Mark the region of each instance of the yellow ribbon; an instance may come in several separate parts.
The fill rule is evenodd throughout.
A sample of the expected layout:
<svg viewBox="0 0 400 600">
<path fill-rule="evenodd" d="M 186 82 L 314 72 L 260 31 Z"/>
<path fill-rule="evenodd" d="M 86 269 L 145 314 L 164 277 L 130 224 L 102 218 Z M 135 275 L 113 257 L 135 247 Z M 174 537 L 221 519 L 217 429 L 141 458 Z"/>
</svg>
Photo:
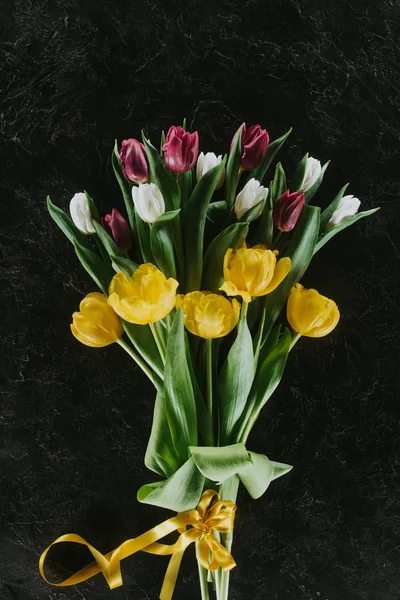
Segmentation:
<svg viewBox="0 0 400 600">
<path fill-rule="evenodd" d="M 221 501 L 218 493 L 213 490 L 208 490 L 203 493 L 196 509 L 185 513 L 180 513 L 141 535 L 136 538 L 126 540 L 114 550 L 104 555 L 78 535 L 74 534 L 63 535 L 56 539 L 42 554 L 39 561 L 39 571 L 44 580 L 51 585 L 60 587 L 78 584 L 102 572 L 110 588 L 113 589 L 122 585 L 122 579 L 120 561 L 140 551 L 160 555 L 172 555 L 166 573 L 160 595 L 160 600 L 171 600 L 174 590 L 182 558 L 187 547 L 194 542 L 198 541 L 198 560 L 205 569 L 214 571 L 220 567 L 227 572 L 236 566 L 234 559 L 226 548 L 218 540 L 212 531 L 225 533 L 233 530 L 236 505 L 230 501 Z M 47 554 L 52 546 L 62 542 L 71 542 L 83 545 L 89 549 L 95 560 L 69 578 L 59 583 L 54 583 L 48 580 L 44 573 L 44 565 Z M 181 534 L 176 543 L 169 545 L 158 543 L 159 539 L 177 530 Z"/>
</svg>

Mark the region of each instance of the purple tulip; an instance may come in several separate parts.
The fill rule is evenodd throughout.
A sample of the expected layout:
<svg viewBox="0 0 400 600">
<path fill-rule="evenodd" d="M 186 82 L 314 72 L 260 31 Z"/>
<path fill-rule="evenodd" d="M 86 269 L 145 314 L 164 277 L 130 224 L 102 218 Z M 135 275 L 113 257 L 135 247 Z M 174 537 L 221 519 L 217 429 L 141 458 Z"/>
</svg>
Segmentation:
<svg viewBox="0 0 400 600">
<path fill-rule="evenodd" d="M 111 213 L 102 218 L 102 226 L 112 237 L 119 248 L 123 251 L 129 250 L 132 246 L 133 238 L 131 229 L 127 221 L 117 209 L 113 208 Z"/>
<path fill-rule="evenodd" d="M 242 153 L 240 167 L 246 171 L 251 171 L 261 164 L 269 143 L 269 135 L 267 131 L 261 128 L 259 124 L 251 126 L 247 129 L 244 122 L 242 126 L 241 149 Z M 231 143 L 231 150 L 238 133 L 237 131 Z"/>
<path fill-rule="evenodd" d="M 198 132 L 191 133 L 187 132 L 180 126 L 172 126 L 167 133 L 166 140 L 163 146 L 164 159 L 167 168 L 176 173 L 180 173 L 188 171 L 195 165 L 198 156 L 199 144 Z"/>
<path fill-rule="evenodd" d="M 273 222 L 278 229 L 285 232 L 291 231 L 297 223 L 305 201 L 304 194 L 298 191 L 291 193 L 287 190 L 275 203 L 273 211 Z"/>
<path fill-rule="evenodd" d="M 146 151 L 144 145 L 136 139 L 128 139 L 123 141 L 119 154 L 120 156 L 121 167 L 124 175 L 127 180 L 133 183 L 145 183 L 148 179 L 149 171 Z"/>
</svg>

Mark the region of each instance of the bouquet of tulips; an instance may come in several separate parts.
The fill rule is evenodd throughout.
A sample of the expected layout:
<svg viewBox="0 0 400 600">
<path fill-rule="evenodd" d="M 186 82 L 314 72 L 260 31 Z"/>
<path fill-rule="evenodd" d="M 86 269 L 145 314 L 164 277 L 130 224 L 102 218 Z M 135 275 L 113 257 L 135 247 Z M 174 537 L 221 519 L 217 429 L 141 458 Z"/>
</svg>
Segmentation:
<svg viewBox="0 0 400 600">
<path fill-rule="evenodd" d="M 111 588 L 122 584 L 119 561 L 138 550 L 172 556 L 160 597 L 165 600 L 171 599 L 183 551 L 195 542 L 202 600 L 208 600 L 213 593 L 218 600 L 228 599 L 229 572 L 235 565 L 231 552 L 238 485 L 242 484 L 253 499 L 262 496 L 273 480 L 285 474 L 293 467 L 252 451 L 247 444 L 253 425 L 282 378 L 289 353 L 301 335 L 316 338 L 329 334 L 340 320 L 337 304 L 314 289 L 305 289 L 300 282 L 313 257 L 333 236 L 378 209 L 358 213 L 360 201 L 343 188 L 323 210 L 313 202 L 328 166 L 305 154 L 289 178 L 279 162 L 265 185 L 261 183 L 290 131 L 270 143 L 268 132 L 257 125 L 242 125 L 234 135 L 228 156 L 199 152 L 199 134 L 187 132 L 185 123 L 162 134 L 159 151 L 143 133 L 143 143 L 135 139 L 124 140 L 120 149 L 115 145 L 111 161 L 125 204 L 126 217 L 116 209 L 102 218 L 88 192 L 75 194 L 70 203 L 70 217 L 48 199 L 49 213 L 73 245 L 78 258 L 100 290 L 86 295 L 72 319 L 71 332 L 80 342 L 94 348 L 119 343 L 156 387 L 153 423 L 145 456 L 145 464 L 156 475 L 137 491 L 138 501 L 172 510 L 179 514 L 144 535 L 129 540 L 105 557 L 74 533 L 55 540 L 85 543 L 96 561 L 60 585 L 71 585 L 102 571 Z M 173 530 L 181 534 L 172 546 L 157 541 Z"/>
</svg>

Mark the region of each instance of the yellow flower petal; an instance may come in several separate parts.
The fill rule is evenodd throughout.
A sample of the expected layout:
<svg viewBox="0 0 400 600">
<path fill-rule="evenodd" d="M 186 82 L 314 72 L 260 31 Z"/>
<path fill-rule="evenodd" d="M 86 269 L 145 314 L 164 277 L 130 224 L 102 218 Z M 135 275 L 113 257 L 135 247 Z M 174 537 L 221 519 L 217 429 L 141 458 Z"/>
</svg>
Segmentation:
<svg viewBox="0 0 400 600">
<path fill-rule="evenodd" d="M 284 257 L 277 262 L 272 279 L 271 280 L 265 291 L 266 294 L 268 294 L 275 290 L 287 275 L 290 271 L 292 265 L 290 257 Z"/>
</svg>

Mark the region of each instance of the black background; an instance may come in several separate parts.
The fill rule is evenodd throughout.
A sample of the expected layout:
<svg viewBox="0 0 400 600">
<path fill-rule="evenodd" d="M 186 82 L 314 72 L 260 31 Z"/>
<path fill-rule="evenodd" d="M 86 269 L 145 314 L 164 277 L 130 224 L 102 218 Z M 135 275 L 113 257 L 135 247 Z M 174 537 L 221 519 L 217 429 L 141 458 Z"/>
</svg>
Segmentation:
<svg viewBox="0 0 400 600">
<path fill-rule="evenodd" d="M 2 600 L 156 599 L 167 560 L 142 554 L 123 561 L 124 587 L 110 593 L 101 575 L 77 588 L 50 588 L 40 578 L 36 566 L 41 551 L 59 534 L 77 531 L 104 552 L 166 518 L 171 513 L 136 502 L 136 489 L 154 477 L 142 464 L 150 428 L 153 396 L 151 386 L 117 346 L 95 351 L 80 345 L 69 333 L 70 317 L 84 294 L 94 289 L 66 240 L 45 211 L 45 195 L 66 209 L 72 194 L 86 187 L 103 211 L 123 206 L 109 160 L 114 138 L 138 137 L 142 126 L 156 143 L 161 130 L 188 118 L 191 130 L 199 130 L 202 151 L 226 152 L 234 129 L 243 121 L 263 124 L 274 139 L 293 125 L 294 131 L 280 156 L 288 172 L 306 151 L 323 161 L 333 159 L 316 201 L 326 204 L 346 181 L 365 209 L 381 205 L 380 213 L 337 236 L 315 259 L 303 281 L 338 302 L 343 318 L 333 334 L 321 340 L 302 339 L 291 354 L 283 383 L 262 414 L 249 442 L 251 449 L 295 466 L 291 473 L 273 484 L 262 500 L 252 502 L 244 492 L 240 493 L 234 552 L 238 567 L 232 574 L 231 600 L 395 600 L 400 596 L 399 390 L 399 159 L 400 79 L 399 56 L 400 8 L 397 2 L 342 0 L 198 1 L 118 0 L 2 0 L 0 76 L 2 306 L 1 469 L 0 596 Z M 199 599 L 196 567 L 192 551 L 187 551 L 174 599 Z M 72 569 L 84 565 L 84 558 L 67 554 L 54 561 Z"/>
</svg>

